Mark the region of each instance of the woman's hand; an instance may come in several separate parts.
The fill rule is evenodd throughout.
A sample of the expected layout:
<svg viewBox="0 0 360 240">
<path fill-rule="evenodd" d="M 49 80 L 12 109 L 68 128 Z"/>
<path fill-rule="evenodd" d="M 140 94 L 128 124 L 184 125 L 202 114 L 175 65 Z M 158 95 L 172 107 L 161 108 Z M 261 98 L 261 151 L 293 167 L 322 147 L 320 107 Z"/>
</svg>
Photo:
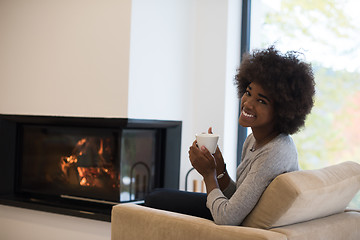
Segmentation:
<svg viewBox="0 0 360 240">
<path fill-rule="evenodd" d="M 206 190 L 208 194 L 214 189 L 219 187 L 219 185 L 216 176 L 216 165 L 214 157 L 212 156 L 208 150 L 204 147 L 203 146 L 201 150 L 198 148 L 196 140 L 195 140 L 189 150 L 189 158 L 193 167 L 202 175 L 206 186 Z"/>
<path fill-rule="evenodd" d="M 204 147 L 200 150 L 197 145 L 197 141 L 195 140 L 189 150 L 189 158 L 193 167 L 201 174 L 204 178 L 210 175 L 216 175 L 216 165 L 214 157 L 212 156 L 208 150 Z"/>
<path fill-rule="evenodd" d="M 215 153 L 211 154 L 204 146 L 200 150 L 197 145 L 196 139 L 190 147 L 189 152 L 189 158 L 193 167 L 203 176 L 206 185 L 207 193 L 209 193 L 215 188 L 225 189 L 228 185 L 230 180 L 229 176 L 227 174 L 222 178 L 218 181 L 217 176 L 225 171 L 226 171 L 224 162 L 223 157 L 220 150 L 218 146 L 217 147 Z M 211 126 L 208 130 L 208 133 L 212 134 L 212 129 Z"/>
</svg>

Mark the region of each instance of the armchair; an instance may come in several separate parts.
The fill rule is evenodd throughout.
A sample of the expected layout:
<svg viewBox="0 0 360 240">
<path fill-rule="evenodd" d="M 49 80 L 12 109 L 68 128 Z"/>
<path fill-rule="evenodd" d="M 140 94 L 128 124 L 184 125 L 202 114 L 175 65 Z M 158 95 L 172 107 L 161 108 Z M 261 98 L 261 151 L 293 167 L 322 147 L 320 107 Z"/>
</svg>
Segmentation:
<svg viewBox="0 0 360 240">
<path fill-rule="evenodd" d="M 113 206 L 111 225 L 111 240 L 156 239 L 194 239 L 219 240 L 234 239 L 293 240 L 316 239 L 337 240 L 360 239 L 360 211 L 347 209 L 348 204 L 360 189 L 360 164 L 353 162 L 345 162 L 316 170 L 305 170 L 283 174 L 274 179 L 265 191 L 255 207 L 240 226 L 227 226 L 217 225 L 212 221 L 192 216 L 154 209 L 130 203 Z"/>
</svg>

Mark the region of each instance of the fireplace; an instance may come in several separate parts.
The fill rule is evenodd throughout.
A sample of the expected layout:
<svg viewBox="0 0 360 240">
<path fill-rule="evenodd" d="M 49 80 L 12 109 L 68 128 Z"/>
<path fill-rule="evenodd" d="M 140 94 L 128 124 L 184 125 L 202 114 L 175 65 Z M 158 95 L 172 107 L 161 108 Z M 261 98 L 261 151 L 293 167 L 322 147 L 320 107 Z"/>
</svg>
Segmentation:
<svg viewBox="0 0 360 240">
<path fill-rule="evenodd" d="M 0 115 L 0 182 L 0 204 L 3 204 L 70 215 L 95 219 L 110 221 L 112 206 L 119 203 L 133 202 L 141 204 L 147 193 L 155 188 L 163 187 L 179 189 L 180 150 L 181 142 L 181 121 L 147 120 L 115 118 L 100 118 L 10 115 Z"/>
</svg>

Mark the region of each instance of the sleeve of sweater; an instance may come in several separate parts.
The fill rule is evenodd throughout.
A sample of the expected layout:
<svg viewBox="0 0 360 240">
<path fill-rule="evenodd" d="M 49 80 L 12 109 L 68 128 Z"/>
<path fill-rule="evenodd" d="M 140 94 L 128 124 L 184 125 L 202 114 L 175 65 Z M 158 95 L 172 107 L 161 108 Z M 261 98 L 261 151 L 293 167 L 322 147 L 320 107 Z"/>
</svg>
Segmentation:
<svg viewBox="0 0 360 240">
<path fill-rule="evenodd" d="M 229 184 L 223 191 L 224 196 L 226 196 L 226 198 L 231 198 L 231 196 L 235 193 L 236 189 L 236 183 L 231 179 L 230 178 L 230 182 Z"/>
<path fill-rule="evenodd" d="M 223 194 L 220 189 L 216 188 L 209 193 L 207 199 L 207 206 L 210 210 L 216 224 L 227 225 L 240 225 L 244 219 L 251 211 L 257 203 L 263 192 L 271 181 L 278 175 L 287 171 L 288 151 L 281 152 L 270 149 L 267 149 L 258 154 L 244 180 L 234 193 L 230 198 L 226 197 L 226 190 Z"/>
</svg>

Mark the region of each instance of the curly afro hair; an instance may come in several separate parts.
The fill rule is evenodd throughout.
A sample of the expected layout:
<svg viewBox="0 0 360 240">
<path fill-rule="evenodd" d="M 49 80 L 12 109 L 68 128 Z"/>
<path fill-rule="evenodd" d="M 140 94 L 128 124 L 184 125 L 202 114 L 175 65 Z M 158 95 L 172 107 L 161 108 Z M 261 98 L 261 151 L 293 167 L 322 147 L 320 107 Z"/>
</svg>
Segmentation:
<svg viewBox="0 0 360 240">
<path fill-rule="evenodd" d="M 298 52 L 292 51 L 282 54 L 272 46 L 263 50 L 256 50 L 249 54 L 245 54 L 235 77 L 235 85 L 237 86 L 238 94 L 240 100 L 245 91 L 251 82 L 259 83 L 269 96 L 273 99 L 276 125 L 274 126 L 280 133 L 293 134 L 297 132 L 304 126 L 306 117 L 311 111 L 314 103 L 315 87 L 315 83 L 311 65 L 300 60 Z"/>
</svg>

